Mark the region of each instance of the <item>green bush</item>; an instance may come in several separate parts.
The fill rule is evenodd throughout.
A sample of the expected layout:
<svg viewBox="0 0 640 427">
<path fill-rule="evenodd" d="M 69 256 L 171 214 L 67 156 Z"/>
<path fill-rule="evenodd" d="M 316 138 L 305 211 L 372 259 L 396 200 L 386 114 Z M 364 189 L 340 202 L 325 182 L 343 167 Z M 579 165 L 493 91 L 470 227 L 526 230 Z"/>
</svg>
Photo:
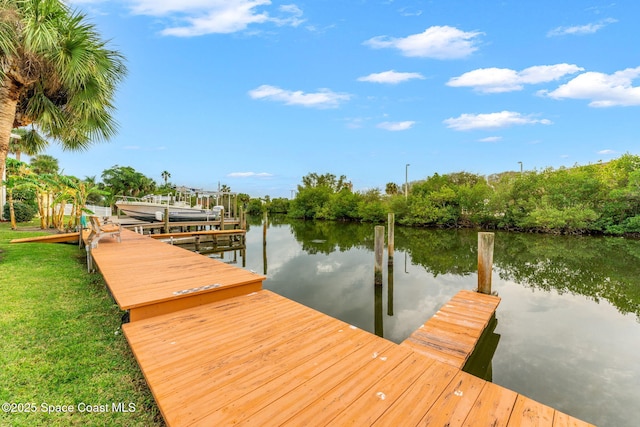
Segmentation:
<svg viewBox="0 0 640 427">
<path fill-rule="evenodd" d="M 14 210 L 16 222 L 28 222 L 33 219 L 37 212 L 35 208 L 29 204 L 19 201 L 14 201 Z M 3 210 L 4 218 L 9 219 L 10 217 L 10 208 L 8 203 L 6 203 Z"/>
</svg>

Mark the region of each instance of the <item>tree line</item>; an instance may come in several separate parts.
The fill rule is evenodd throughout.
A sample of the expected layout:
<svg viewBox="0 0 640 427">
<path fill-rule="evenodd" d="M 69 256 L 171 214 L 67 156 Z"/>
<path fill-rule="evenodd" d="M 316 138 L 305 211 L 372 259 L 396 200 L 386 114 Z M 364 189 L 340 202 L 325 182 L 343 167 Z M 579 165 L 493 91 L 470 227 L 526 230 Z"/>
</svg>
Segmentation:
<svg viewBox="0 0 640 427">
<path fill-rule="evenodd" d="M 539 171 L 507 172 L 486 176 L 465 172 L 432 175 L 423 180 L 410 183 L 407 194 L 399 184 L 387 183 L 384 193 L 378 189 L 354 192 L 345 176 L 312 173 L 304 177 L 293 200 L 275 199 L 266 203 L 252 200 L 247 208 L 251 214 L 266 210 L 276 213 L 285 213 L 293 218 L 320 220 L 379 222 L 386 221 L 388 212 L 393 212 L 397 223 L 408 226 L 450 228 L 468 227 L 565 234 L 606 234 L 611 235 L 640 234 L 640 156 L 626 154 L 610 162 L 564 168 L 549 168 Z"/>
</svg>

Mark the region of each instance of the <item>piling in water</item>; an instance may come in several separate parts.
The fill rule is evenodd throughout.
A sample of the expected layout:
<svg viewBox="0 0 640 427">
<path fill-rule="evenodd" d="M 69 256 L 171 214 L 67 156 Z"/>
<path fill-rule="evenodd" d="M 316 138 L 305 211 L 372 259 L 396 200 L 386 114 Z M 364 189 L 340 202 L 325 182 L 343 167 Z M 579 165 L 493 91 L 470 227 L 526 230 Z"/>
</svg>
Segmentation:
<svg viewBox="0 0 640 427">
<path fill-rule="evenodd" d="M 494 233 L 484 232 L 480 232 L 478 235 L 478 292 L 485 294 L 491 294 L 493 258 L 494 240 Z"/>
<path fill-rule="evenodd" d="M 382 275 L 383 271 L 382 266 L 383 257 L 384 235 L 384 226 L 375 226 L 374 251 L 375 255 L 374 278 L 374 284 L 381 286 L 383 282 L 382 279 Z"/>
<path fill-rule="evenodd" d="M 388 213 L 388 265 L 393 265 L 394 255 L 394 213 Z"/>
</svg>

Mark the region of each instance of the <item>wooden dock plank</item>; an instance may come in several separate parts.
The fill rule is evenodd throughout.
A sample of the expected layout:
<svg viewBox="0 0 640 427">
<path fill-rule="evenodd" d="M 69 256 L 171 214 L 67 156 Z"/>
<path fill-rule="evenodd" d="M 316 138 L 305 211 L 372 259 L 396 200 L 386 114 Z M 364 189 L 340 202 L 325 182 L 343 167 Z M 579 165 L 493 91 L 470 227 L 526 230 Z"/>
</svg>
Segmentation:
<svg viewBox="0 0 640 427">
<path fill-rule="evenodd" d="M 463 423 L 485 385 L 485 381 L 464 372 L 459 371 L 434 404 L 419 422 L 417 425 L 440 426 L 459 426 Z"/>
<path fill-rule="evenodd" d="M 332 351 L 323 351 L 322 347 L 316 352 L 312 362 L 302 363 L 290 370 L 286 375 L 282 375 L 266 383 L 262 387 L 256 388 L 243 396 L 242 399 L 237 399 L 208 416 L 206 420 L 213 424 L 223 425 L 231 422 L 236 423 L 244 420 L 253 419 L 253 415 L 261 409 L 273 404 L 296 388 L 303 382 L 312 378 L 333 364 L 340 363 L 335 354 L 346 354 L 350 351 L 355 351 L 365 346 L 372 346 L 374 341 L 373 337 L 359 334 L 356 341 L 338 339 L 336 342 L 331 342 Z M 372 349 L 377 347 L 372 347 L 367 350 L 363 350 L 365 354 L 370 353 Z"/>
<path fill-rule="evenodd" d="M 510 427 L 552 427 L 554 419 L 555 410 L 547 406 L 525 397 L 521 395 L 518 395 L 508 425 Z"/>
<path fill-rule="evenodd" d="M 475 348 L 482 334 L 493 316 L 500 301 L 500 297 L 463 290 L 459 292 L 449 301 L 430 319 L 405 340 L 402 344 L 410 347 L 415 351 L 458 368 L 462 368 Z"/>
<path fill-rule="evenodd" d="M 486 383 L 481 393 L 478 397 L 467 417 L 462 425 L 466 427 L 480 427 L 489 426 L 496 427 L 507 426 L 517 398 L 517 393 L 491 383 Z"/>
<path fill-rule="evenodd" d="M 324 395 L 330 396 L 332 392 L 345 392 L 351 387 L 355 387 L 359 391 L 376 378 L 372 379 L 364 373 L 372 375 L 376 372 L 382 374 L 388 369 L 392 369 L 411 353 L 400 351 L 390 342 L 385 343 L 377 339 L 372 342 L 368 352 L 362 351 L 354 352 L 345 357 L 335 353 L 335 357 L 341 359 L 340 363 L 333 364 L 312 378 L 304 382 L 290 392 L 278 399 L 277 404 L 272 404 L 253 414 L 251 420 L 244 423 L 264 425 L 268 423 L 278 425 L 288 421 L 292 422 L 296 419 L 296 415 L 315 402 Z"/>
<path fill-rule="evenodd" d="M 71 233 L 59 233 L 33 237 L 12 239 L 9 243 L 65 243 L 78 242 L 79 236 L 79 232 L 73 232 Z"/>
<path fill-rule="evenodd" d="M 554 421 L 553 426 L 556 427 L 595 427 L 594 425 L 580 420 L 555 410 L 554 417 Z"/>
<path fill-rule="evenodd" d="M 421 418 L 455 374 L 456 370 L 448 365 L 439 362 L 425 363 L 425 357 L 415 354 L 407 360 L 407 366 L 403 371 L 393 372 L 377 383 L 350 406 L 348 410 L 342 411 L 335 419 L 331 420 L 331 425 L 351 425 L 355 426 L 372 425 L 383 417 L 390 419 L 397 425 L 399 420 L 405 425 L 414 425 Z M 419 396 L 419 400 L 414 399 Z"/>
<path fill-rule="evenodd" d="M 276 424 L 303 425 L 345 425 L 331 421 L 336 414 L 348 408 L 357 411 L 354 402 L 364 395 L 373 395 L 377 401 L 382 401 L 371 388 L 378 389 L 382 379 L 390 375 L 397 379 L 402 378 L 412 363 L 409 359 L 411 352 L 396 346 L 392 346 L 381 353 L 375 353 L 365 356 L 361 368 L 341 375 L 335 375 L 333 370 L 328 370 L 308 381 L 282 398 L 291 398 L 295 403 L 287 414 L 273 414 L 272 411 L 278 407 L 272 404 L 266 410 L 254 415 L 254 423 L 256 415 L 264 417 L 265 422 L 272 419 Z M 304 399 L 293 397 L 302 395 L 309 397 Z"/>
</svg>

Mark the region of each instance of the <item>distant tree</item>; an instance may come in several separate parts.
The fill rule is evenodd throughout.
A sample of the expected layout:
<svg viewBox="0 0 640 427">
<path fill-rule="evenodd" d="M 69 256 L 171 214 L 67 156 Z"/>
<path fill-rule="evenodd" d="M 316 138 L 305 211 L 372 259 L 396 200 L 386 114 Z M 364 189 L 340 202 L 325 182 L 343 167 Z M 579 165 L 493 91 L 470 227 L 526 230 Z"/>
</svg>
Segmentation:
<svg viewBox="0 0 640 427">
<path fill-rule="evenodd" d="M 257 215 L 261 213 L 263 211 L 264 207 L 263 201 L 257 198 L 252 198 L 249 202 L 246 209 L 247 209 L 247 214 L 252 215 Z"/>
<path fill-rule="evenodd" d="M 387 182 L 385 189 L 385 193 L 388 195 L 392 195 L 399 194 L 400 192 L 400 188 L 396 183 L 390 182 L 388 184 Z"/>
<path fill-rule="evenodd" d="M 311 173 L 302 177 L 302 186 L 298 185 L 298 191 L 302 188 L 311 188 L 324 187 L 329 189 L 333 192 L 337 192 L 346 187 L 351 189 L 351 183 L 347 181 L 346 175 L 341 175 L 338 179 L 334 174 L 326 173 L 321 175 L 316 173 Z"/>
<path fill-rule="evenodd" d="M 273 213 L 286 214 L 289 209 L 289 205 L 290 201 L 286 198 L 275 198 L 270 201 L 268 208 L 268 212 Z"/>
<path fill-rule="evenodd" d="M 244 193 L 240 193 L 236 195 L 239 205 L 242 206 L 243 208 L 247 208 L 246 207 L 251 199 L 251 198 L 248 194 Z"/>
<path fill-rule="evenodd" d="M 168 184 L 168 180 L 171 176 L 171 174 L 167 171 L 166 170 L 162 172 L 161 175 L 164 181 L 164 185 L 167 186 Z"/>
<path fill-rule="evenodd" d="M 13 129 L 11 138 L 9 144 L 9 153 L 14 153 L 16 160 L 21 161 L 21 154 L 25 154 L 31 156 L 41 153 L 48 145 L 48 142 L 40 136 L 38 132 L 33 127 L 28 130 L 24 128 Z M 14 137 L 15 134 L 18 137 Z"/>
<path fill-rule="evenodd" d="M 52 156 L 44 154 L 39 154 L 31 158 L 30 162 L 31 168 L 35 174 L 57 174 L 59 171 L 59 164 L 57 159 Z"/>
<path fill-rule="evenodd" d="M 154 192 L 156 188 L 156 184 L 154 180 L 137 171 L 133 168 L 128 166 L 120 166 L 116 165 L 111 168 L 103 171 L 101 176 L 104 188 L 109 194 L 109 204 L 113 204 L 115 197 L 120 195 L 125 196 L 139 197 Z"/>
<path fill-rule="evenodd" d="M 84 15 L 71 10 L 62 0 L 0 0 L 0 176 L 3 175 L 12 129 L 26 126 L 33 123 L 49 138 L 57 140 L 65 149 L 84 149 L 97 139 L 107 139 L 115 133 L 115 124 L 111 116 L 116 86 L 126 73 L 122 57 L 118 52 L 107 49 L 93 25 L 88 23 Z"/>
</svg>

